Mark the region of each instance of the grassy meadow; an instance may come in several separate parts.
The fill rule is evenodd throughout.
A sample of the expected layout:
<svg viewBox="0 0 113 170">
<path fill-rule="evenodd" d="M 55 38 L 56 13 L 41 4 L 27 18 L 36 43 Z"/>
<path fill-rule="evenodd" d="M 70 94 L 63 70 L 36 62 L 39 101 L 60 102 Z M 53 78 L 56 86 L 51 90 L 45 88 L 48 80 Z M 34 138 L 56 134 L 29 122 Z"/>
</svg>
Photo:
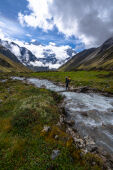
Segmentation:
<svg viewBox="0 0 113 170">
<path fill-rule="evenodd" d="M 42 88 L 35 88 L 34 86 L 23 83 L 20 81 L 16 81 L 9 79 L 5 82 L 0 82 L 0 170 L 47 170 L 57 169 L 66 170 L 101 170 L 103 166 L 102 160 L 96 155 L 89 153 L 85 155 L 82 154 L 81 150 L 78 150 L 74 144 L 72 139 L 69 135 L 65 133 L 65 126 L 59 127 L 57 124 L 62 110 L 58 108 L 63 99 L 61 96 L 54 92 L 52 92 Z M 55 81 L 59 81 L 63 82 L 65 77 L 67 73 L 31 73 L 29 76 L 44 78 L 48 78 Z M 54 160 L 51 159 L 52 150 L 56 149 L 60 150 L 59 156 Z M 50 131 L 46 133 L 42 131 L 45 125 L 50 126 Z M 1 74 L 0 79 L 4 79 L 9 77 L 9 74 Z M 58 135 L 58 139 L 54 139 L 56 135 Z M 70 76 L 74 76 L 74 73 L 71 73 Z M 96 164 L 92 164 L 93 161 Z"/>
<path fill-rule="evenodd" d="M 32 73 L 24 75 L 25 76 L 35 77 L 45 79 L 51 80 L 58 83 L 58 82 L 62 82 L 60 83 L 65 84 L 65 78 L 66 76 L 70 76 L 71 80 L 71 84 L 69 84 L 75 88 L 76 87 L 83 86 L 87 86 L 93 88 L 97 88 L 99 90 L 111 93 L 113 93 L 113 72 L 103 71 L 76 71 L 74 72 L 46 72 Z"/>
</svg>

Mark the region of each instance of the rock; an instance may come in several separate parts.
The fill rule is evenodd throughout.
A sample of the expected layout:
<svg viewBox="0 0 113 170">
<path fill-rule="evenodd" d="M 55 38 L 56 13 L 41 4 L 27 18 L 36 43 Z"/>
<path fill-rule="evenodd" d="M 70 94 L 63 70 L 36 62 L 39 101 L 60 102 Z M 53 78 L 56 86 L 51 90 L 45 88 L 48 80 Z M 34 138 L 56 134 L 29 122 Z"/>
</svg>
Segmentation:
<svg viewBox="0 0 113 170">
<path fill-rule="evenodd" d="M 55 137 L 56 141 L 58 139 L 58 135 L 56 135 Z"/>
<path fill-rule="evenodd" d="M 96 145 L 90 145 L 86 146 L 88 151 L 91 152 L 97 152 L 98 148 L 97 149 Z"/>
<path fill-rule="evenodd" d="M 74 132 L 71 128 L 67 128 L 66 132 L 70 134 L 73 138 L 76 137 Z"/>
<path fill-rule="evenodd" d="M 66 104 L 64 104 L 61 106 L 62 114 L 65 116 L 67 116 L 67 112 L 64 106 L 62 106 Z"/>
<path fill-rule="evenodd" d="M 81 115 L 87 117 L 88 116 L 87 112 L 81 112 Z"/>
<path fill-rule="evenodd" d="M 0 98 L 0 104 L 3 102 Z"/>
<path fill-rule="evenodd" d="M 70 126 L 72 126 L 76 123 L 75 122 L 74 120 L 68 120 L 70 121 L 66 121 L 64 122 Z"/>
<path fill-rule="evenodd" d="M 85 147 L 85 149 L 81 149 L 82 153 L 84 154 L 88 153 L 88 151 Z"/>
<path fill-rule="evenodd" d="M 92 162 L 93 167 L 95 164 L 96 166 L 96 162 Z"/>
<path fill-rule="evenodd" d="M 53 160 L 57 157 L 59 156 L 60 152 L 60 150 L 53 150 L 52 152 L 51 159 Z"/>
<path fill-rule="evenodd" d="M 61 127 L 61 123 L 59 122 L 55 125 Z"/>
<path fill-rule="evenodd" d="M 60 117 L 60 123 L 64 123 L 64 118 L 61 114 Z"/>
<path fill-rule="evenodd" d="M 95 142 L 92 140 L 87 140 L 86 143 L 86 145 L 95 145 Z"/>
<path fill-rule="evenodd" d="M 86 145 L 95 145 L 95 143 L 90 137 L 86 136 L 84 138 Z"/>
<path fill-rule="evenodd" d="M 5 99 L 9 98 L 7 97 L 9 96 L 5 96 Z"/>
<path fill-rule="evenodd" d="M 81 145 L 82 147 L 84 145 L 84 141 L 81 139 L 74 138 L 75 143 L 77 143 Z"/>
<path fill-rule="evenodd" d="M 46 88 L 46 86 L 44 85 L 42 85 L 41 88 Z"/>
<path fill-rule="evenodd" d="M 75 136 L 73 139 L 77 147 L 77 148 L 84 149 L 85 149 L 85 145 L 84 140 L 76 138 Z"/>
<path fill-rule="evenodd" d="M 51 130 L 50 126 L 44 126 L 44 130 L 43 128 L 42 132 L 46 132 L 46 133 L 50 131 Z"/>
</svg>

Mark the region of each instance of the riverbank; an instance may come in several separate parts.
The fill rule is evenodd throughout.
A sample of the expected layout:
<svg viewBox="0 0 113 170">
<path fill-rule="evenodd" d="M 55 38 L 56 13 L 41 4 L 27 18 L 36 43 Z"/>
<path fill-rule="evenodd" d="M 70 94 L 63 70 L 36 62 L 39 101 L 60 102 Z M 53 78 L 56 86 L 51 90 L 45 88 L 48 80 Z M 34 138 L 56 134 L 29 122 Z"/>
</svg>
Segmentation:
<svg viewBox="0 0 113 170">
<path fill-rule="evenodd" d="M 71 80 L 70 86 L 74 89 L 81 87 L 86 87 L 93 90 L 104 93 L 113 94 L 113 72 L 101 71 L 78 71 L 74 72 L 45 72 L 35 73 L 31 73 L 27 76 L 29 76 L 37 78 L 47 79 L 53 81 L 53 82 L 61 84 L 61 85 L 65 85 L 65 78 L 68 76 L 70 76 Z"/>
<path fill-rule="evenodd" d="M 72 87 L 72 89 L 81 89 L 85 87 L 88 89 L 84 89 L 88 91 L 89 90 L 93 90 L 94 92 L 105 93 L 111 95 L 113 94 L 113 72 L 103 71 L 77 71 L 75 72 L 45 72 L 29 73 L 1 73 L 1 77 L 4 79 L 9 77 L 13 74 L 13 76 L 16 76 L 21 77 L 19 76 L 37 78 L 43 79 L 47 79 L 53 82 L 59 84 L 57 85 L 65 86 L 65 80 L 66 76 L 70 76 L 71 80 L 70 87 Z"/>
<path fill-rule="evenodd" d="M 69 92 L 69 91 L 64 92 L 65 88 L 60 86 L 57 86 L 51 82 L 47 80 L 43 80 L 35 78 L 22 78 L 16 77 L 13 79 L 18 79 L 26 81 L 28 83 L 34 84 L 37 87 L 41 87 L 49 89 L 53 91 L 56 91 L 63 95 L 65 94 L 65 101 L 63 105 L 64 105 L 66 110 L 66 115 L 64 119 L 63 116 L 60 120 L 64 122 L 65 125 L 70 124 L 71 126 L 71 130 L 70 127 L 66 131 L 70 133 L 71 136 L 73 136 L 73 139 L 77 145 L 77 148 L 82 149 L 82 152 L 87 153 L 89 150 L 89 152 L 100 153 L 100 155 L 104 155 L 104 160 L 107 160 L 107 164 L 108 162 L 112 165 L 112 157 L 111 159 L 109 155 L 109 159 L 105 159 L 105 154 L 107 158 L 108 157 L 108 153 L 112 152 L 112 133 L 110 138 L 110 135 L 112 126 L 112 122 L 111 111 L 113 98 L 109 98 L 103 97 L 99 95 L 86 94 L 82 93 Z M 105 148 L 109 150 L 106 152 L 102 152 L 103 148 L 105 151 Z M 91 135 L 96 141 L 96 143 L 91 139 Z M 88 136 L 84 136 L 85 134 L 84 135 L 85 130 Z M 99 143 L 99 151 L 96 144 Z M 73 133 L 76 131 L 77 132 L 79 129 L 79 133 Z M 108 117 L 106 120 L 106 112 Z M 83 135 L 81 139 L 81 137 L 79 134 Z M 71 120 L 70 122 L 69 118 L 70 116 Z M 77 129 L 74 127 L 77 126 Z M 109 113 L 108 115 L 108 111 L 109 109 Z M 100 148 L 101 148 L 101 152 L 100 152 Z M 82 108 L 81 106 L 82 103 Z M 97 134 L 99 135 L 94 135 Z M 107 140 L 104 139 L 106 138 Z"/>
<path fill-rule="evenodd" d="M 76 146 L 70 134 L 65 132 L 67 124 L 62 122 L 61 114 L 63 117 L 63 113 L 61 107 L 59 109 L 59 106 L 63 100 L 61 96 L 54 92 L 49 91 L 43 88 L 40 89 L 28 84 L 18 81 L 10 80 L 0 82 L 0 144 L 1 148 L 0 157 L 0 168 L 3 169 L 39 169 L 72 169 L 83 170 L 90 169 L 95 170 L 100 169 L 106 169 L 106 168 L 101 158 L 96 154 L 89 153 L 83 154 L 82 150 Z"/>
</svg>

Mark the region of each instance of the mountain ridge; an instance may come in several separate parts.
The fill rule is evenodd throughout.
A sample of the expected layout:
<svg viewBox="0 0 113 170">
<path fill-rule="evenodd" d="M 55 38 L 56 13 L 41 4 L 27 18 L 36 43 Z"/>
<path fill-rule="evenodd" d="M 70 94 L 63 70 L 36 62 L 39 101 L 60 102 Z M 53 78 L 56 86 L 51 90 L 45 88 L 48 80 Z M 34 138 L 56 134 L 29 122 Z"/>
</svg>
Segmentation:
<svg viewBox="0 0 113 170">
<path fill-rule="evenodd" d="M 30 72 L 30 70 L 19 62 L 16 57 L 16 56 L 13 55 L 10 51 L 11 50 L 9 50 L 4 47 L 0 45 L 0 72 Z"/>
<path fill-rule="evenodd" d="M 65 64 L 59 68 L 59 71 L 67 71 L 84 70 L 113 70 L 113 37 L 112 37 L 107 40 L 100 46 L 96 48 L 87 49 L 79 53 L 72 57 L 72 59 L 70 60 Z"/>
<path fill-rule="evenodd" d="M 65 63 L 76 53 L 75 50 L 70 47 L 67 46 L 64 50 L 66 56 L 65 58 L 61 57 L 57 58 L 56 54 L 54 50 L 55 50 L 56 46 L 52 45 L 53 49 L 49 49 L 50 46 L 51 48 L 51 45 L 46 48 L 46 46 L 42 45 L 38 42 L 35 42 L 27 43 L 27 45 L 24 44 L 24 47 L 20 46 L 14 42 L 4 41 L 5 40 L 0 40 L 0 44 L 11 51 L 17 58 L 20 62 L 29 68 L 33 69 L 31 70 L 39 71 L 39 68 L 41 68 L 41 71 L 47 71 L 47 67 L 49 71 L 49 69 L 56 69 L 56 67 L 60 66 L 64 63 Z M 40 47 L 41 45 L 41 49 L 42 51 L 38 53 L 42 55 L 37 56 L 34 54 L 38 51 L 38 47 Z M 63 54 L 58 54 L 61 55 Z M 32 48 L 33 46 L 33 50 Z"/>
</svg>

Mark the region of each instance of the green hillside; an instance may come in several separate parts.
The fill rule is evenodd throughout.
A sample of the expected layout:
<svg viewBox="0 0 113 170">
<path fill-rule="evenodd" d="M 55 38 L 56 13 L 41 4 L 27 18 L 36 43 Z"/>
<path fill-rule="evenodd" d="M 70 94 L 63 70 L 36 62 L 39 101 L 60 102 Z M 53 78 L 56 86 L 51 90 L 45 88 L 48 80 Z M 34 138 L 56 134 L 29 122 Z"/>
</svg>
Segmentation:
<svg viewBox="0 0 113 170">
<path fill-rule="evenodd" d="M 88 49 L 81 52 L 77 54 L 69 61 L 65 64 L 59 68 L 59 71 L 67 71 L 84 70 L 109 70 L 107 71 L 113 70 L 113 38 L 112 38 L 108 40 L 99 47 L 97 48 Z"/>
<path fill-rule="evenodd" d="M 19 63 L 13 61 L 7 57 L 0 53 L 0 72 L 30 72 L 30 70 L 26 67 Z"/>
</svg>

